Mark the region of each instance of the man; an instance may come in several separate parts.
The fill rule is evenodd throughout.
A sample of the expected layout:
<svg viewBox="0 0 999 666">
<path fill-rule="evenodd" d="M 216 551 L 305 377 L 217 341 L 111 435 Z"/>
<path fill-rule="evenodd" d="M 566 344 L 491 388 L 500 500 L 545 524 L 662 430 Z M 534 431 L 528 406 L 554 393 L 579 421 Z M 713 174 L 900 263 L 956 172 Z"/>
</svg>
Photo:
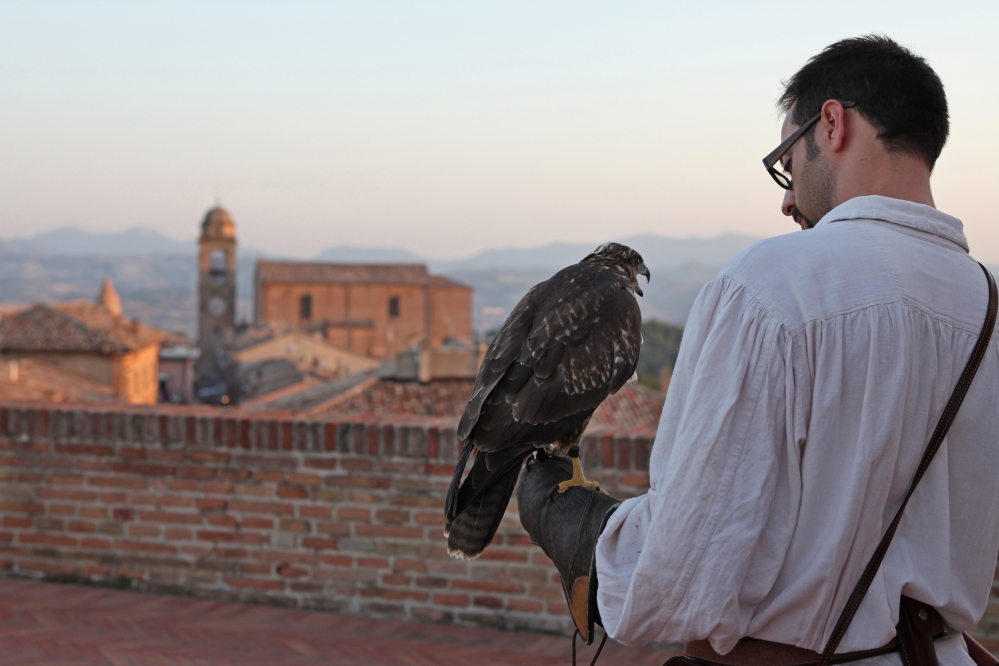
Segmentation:
<svg viewBox="0 0 999 666">
<path fill-rule="evenodd" d="M 705 640 L 721 656 L 747 637 L 821 652 L 863 570 L 901 502 L 933 430 L 978 338 L 988 302 L 988 282 L 969 253 L 961 221 L 935 209 L 929 177 L 949 133 L 944 87 L 927 62 L 883 36 L 843 40 L 826 48 L 789 80 L 779 105 L 786 113 L 780 147 L 768 159 L 768 170 L 786 191 L 781 209 L 807 232 L 768 239 L 735 256 L 701 292 L 690 315 L 651 458 L 649 493 L 617 504 L 597 496 L 586 513 L 561 517 L 595 522 L 590 589 L 590 605 L 572 599 L 587 534 L 573 547 L 577 564 L 559 567 L 577 623 L 583 607 L 617 640 L 629 645 Z M 895 637 L 902 594 L 935 607 L 951 629 L 966 630 L 982 618 L 992 581 L 999 541 L 999 411 L 999 347 L 993 338 L 957 418 L 910 502 L 883 563 L 836 652 L 878 649 Z M 541 493 L 554 460 L 535 462 L 517 490 L 523 524 L 559 566 L 568 539 L 553 531 L 559 517 L 559 498 Z M 958 633 L 934 644 L 941 665 L 972 664 Z M 855 660 L 855 664 L 900 664 L 898 652 Z"/>
</svg>

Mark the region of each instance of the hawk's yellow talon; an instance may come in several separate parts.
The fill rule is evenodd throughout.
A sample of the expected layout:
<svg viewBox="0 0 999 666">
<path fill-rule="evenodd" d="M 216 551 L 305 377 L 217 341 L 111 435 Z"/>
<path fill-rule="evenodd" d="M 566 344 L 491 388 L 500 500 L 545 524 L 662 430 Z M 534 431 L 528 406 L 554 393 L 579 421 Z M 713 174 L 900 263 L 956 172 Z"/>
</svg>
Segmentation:
<svg viewBox="0 0 999 666">
<path fill-rule="evenodd" d="M 608 494 L 600 488 L 600 483 L 587 480 L 584 476 L 580 462 L 578 457 L 572 457 L 573 469 L 573 477 L 569 480 L 562 482 L 558 484 L 558 491 L 560 494 L 565 492 L 572 487 L 580 487 L 593 490 L 598 490 Z"/>
</svg>

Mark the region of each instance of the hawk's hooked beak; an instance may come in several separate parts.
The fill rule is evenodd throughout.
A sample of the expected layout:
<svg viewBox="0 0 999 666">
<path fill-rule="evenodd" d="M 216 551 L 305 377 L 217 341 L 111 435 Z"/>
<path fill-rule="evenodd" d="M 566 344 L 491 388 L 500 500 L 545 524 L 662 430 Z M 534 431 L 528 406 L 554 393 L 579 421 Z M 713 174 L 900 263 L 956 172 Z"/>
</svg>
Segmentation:
<svg viewBox="0 0 999 666">
<path fill-rule="evenodd" d="M 647 283 L 651 281 L 651 275 L 649 270 L 644 263 L 640 263 L 636 270 L 636 275 L 643 275 L 647 278 Z M 636 287 L 635 291 L 640 296 L 644 296 L 643 291 L 638 286 L 636 280 Z"/>
</svg>

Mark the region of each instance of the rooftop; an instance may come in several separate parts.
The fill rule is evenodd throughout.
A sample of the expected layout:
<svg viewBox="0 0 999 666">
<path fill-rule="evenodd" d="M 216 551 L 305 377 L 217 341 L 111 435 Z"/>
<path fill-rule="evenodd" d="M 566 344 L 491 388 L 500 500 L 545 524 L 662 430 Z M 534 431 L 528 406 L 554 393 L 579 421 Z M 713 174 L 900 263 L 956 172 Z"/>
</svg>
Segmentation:
<svg viewBox="0 0 999 666">
<path fill-rule="evenodd" d="M 161 342 L 169 337 L 167 333 L 141 323 L 113 313 L 103 306 L 84 301 L 63 304 L 37 305 L 0 321 L 0 349 L 10 352 L 67 352 L 109 354 L 130 352 Z"/>
<path fill-rule="evenodd" d="M 257 275 L 261 282 L 284 284 L 382 284 L 471 288 L 441 276 L 430 275 L 425 264 L 359 264 L 304 262 L 284 262 L 257 260 Z"/>
</svg>

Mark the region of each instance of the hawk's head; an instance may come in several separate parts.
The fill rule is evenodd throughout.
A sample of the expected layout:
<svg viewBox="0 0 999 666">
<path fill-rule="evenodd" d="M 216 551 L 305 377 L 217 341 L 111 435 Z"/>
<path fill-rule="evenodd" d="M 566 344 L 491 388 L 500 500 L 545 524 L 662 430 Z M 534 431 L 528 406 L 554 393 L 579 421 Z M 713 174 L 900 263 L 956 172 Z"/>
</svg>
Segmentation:
<svg viewBox="0 0 999 666">
<path fill-rule="evenodd" d="M 639 296 L 643 295 L 637 279 L 638 275 L 644 275 L 649 282 L 651 275 L 640 254 L 631 248 L 621 244 L 611 242 L 601 245 L 589 255 L 582 260 L 588 262 L 619 267 L 624 269 L 632 284 L 632 288 Z"/>
</svg>

